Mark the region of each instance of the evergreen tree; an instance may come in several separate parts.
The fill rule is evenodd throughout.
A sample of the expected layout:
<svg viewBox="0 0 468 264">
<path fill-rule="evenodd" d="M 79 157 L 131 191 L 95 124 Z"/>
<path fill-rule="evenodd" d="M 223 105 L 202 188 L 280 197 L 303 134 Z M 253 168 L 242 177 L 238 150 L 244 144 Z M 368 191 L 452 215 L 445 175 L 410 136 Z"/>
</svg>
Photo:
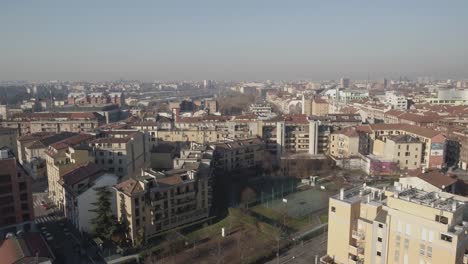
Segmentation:
<svg viewBox="0 0 468 264">
<path fill-rule="evenodd" d="M 105 239 L 109 239 L 115 230 L 115 227 L 117 223 L 116 219 L 111 210 L 111 197 L 112 193 L 107 186 L 93 188 L 96 192 L 97 196 L 97 201 L 91 204 L 96 208 L 89 210 L 97 215 L 90 221 L 93 226 L 93 231 L 94 235 Z"/>
</svg>

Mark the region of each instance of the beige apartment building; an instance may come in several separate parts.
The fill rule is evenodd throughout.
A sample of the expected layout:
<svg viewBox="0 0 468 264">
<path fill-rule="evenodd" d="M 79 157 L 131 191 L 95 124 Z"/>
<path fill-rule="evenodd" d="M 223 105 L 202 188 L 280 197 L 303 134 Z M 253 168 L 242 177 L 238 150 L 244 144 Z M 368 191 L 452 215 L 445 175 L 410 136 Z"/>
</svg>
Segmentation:
<svg viewBox="0 0 468 264">
<path fill-rule="evenodd" d="M 129 238 L 135 243 L 136 240 L 145 240 L 157 236 L 174 228 L 195 223 L 203 222 L 209 215 L 212 194 L 210 181 L 211 177 L 210 160 L 204 160 L 199 157 L 197 162 L 190 161 L 186 162 L 179 161 L 179 166 L 174 169 L 165 171 L 155 171 L 151 169 L 143 170 L 141 176 L 128 179 L 120 183 L 115 186 L 116 193 L 117 215 L 118 219 L 127 223 L 129 228 Z"/>
<path fill-rule="evenodd" d="M 50 145 L 46 151 L 45 150 L 46 156 L 47 175 L 48 183 L 48 194 L 51 200 L 59 207 L 64 204 L 64 196 L 63 189 L 59 182 L 65 174 L 86 163 L 94 161 L 93 157 L 90 154 L 90 150 L 86 143 L 92 140 L 94 136 L 87 134 L 79 134 L 79 135 L 68 138 Z"/>
<path fill-rule="evenodd" d="M 428 168 L 441 168 L 444 163 L 446 138 L 442 133 L 432 129 L 406 124 L 373 124 L 371 125 L 366 125 L 358 126 L 357 130 L 368 134 L 370 139 L 374 140 L 380 137 L 386 136 L 403 135 L 409 135 L 419 139 L 422 144 L 421 166 Z"/>
<path fill-rule="evenodd" d="M 259 138 L 250 138 L 241 140 L 229 141 L 222 143 L 218 143 L 210 146 L 213 150 L 214 167 L 222 171 L 230 172 L 236 170 L 259 167 L 261 166 L 264 159 L 265 151 L 265 143 Z"/>
<path fill-rule="evenodd" d="M 422 149 L 423 145 L 421 141 L 417 138 L 409 135 L 397 135 L 395 136 L 385 136 L 378 139 L 374 140 L 373 149 L 373 154 L 396 162 L 400 169 L 408 170 L 417 169 L 421 167 L 421 163 Z"/>
<path fill-rule="evenodd" d="M 81 112 L 71 113 L 52 113 L 43 112 L 39 113 L 23 113 L 10 116 L 8 119 L 1 121 L 1 126 L 4 127 L 17 129 L 20 136 L 40 132 L 52 132 L 56 133 L 63 132 L 94 132 L 95 129 L 105 123 L 104 118 L 98 114 L 94 113 Z"/>
<path fill-rule="evenodd" d="M 329 146 L 330 147 L 329 152 L 330 155 L 336 158 L 349 158 L 358 154 L 359 152 L 359 135 L 354 127 L 349 127 L 351 128 L 347 128 L 337 131 L 333 132 L 330 137 L 330 141 Z"/>
<path fill-rule="evenodd" d="M 115 174 L 121 178 L 124 177 L 130 177 L 140 172 L 140 170 L 148 162 L 149 164 L 149 145 L 147 144 L 143 133 L 135 130 L 127 130 L 123 129 L 119 130 L 102 131 L 97 137 L 97 138 L 90 142 L 89 145 L 95 163 L 100 165 L 108 171 Z"/>
<path fill-rule="evenodd" d="M 319 98 L 314 98 L 312 101 L 312 115 L 317 116 L 327 116 L 329 113 L 329 109 L 330 105 L 329 104 L 325 99 Z"/>
<path fill-rule="evenodd" d="M 468 248 L 467 239 L 468 223 L 463 220 L 463 216 L 466 209 L 466 198 L 443 192 L 428 192 L 414 188 L 406 188 L 401 185 L 397 184 L 387 189 L 381 189 L 365 186 L 354 188 L 347 191 L 341 190 L 339 194 L 330 198 L 329 207 L 329 218 L 327 254 L 320 259 L 321 263 L 378 264 L 417 264 L 440 263 L 451 264 L 468 263 L 465 253 Z"/>
</svg>

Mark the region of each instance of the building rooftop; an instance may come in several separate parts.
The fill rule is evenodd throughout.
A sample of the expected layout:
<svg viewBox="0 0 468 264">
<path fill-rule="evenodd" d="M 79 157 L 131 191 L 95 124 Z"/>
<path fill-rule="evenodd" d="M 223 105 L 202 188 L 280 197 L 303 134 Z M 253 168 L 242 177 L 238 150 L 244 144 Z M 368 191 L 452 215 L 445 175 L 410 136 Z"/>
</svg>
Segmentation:
<svg viewBox="0 0 468 264">
<path fill-rule="evenodd" d="M 396 143 L 407 143 L 405 144 L 414 143 L 421 143 L 421 142 L 418 138 L 408 135 L 397 135 L 393 136 L 388 136 L 387 138 L 395 142 Z"/>
<path fill-rule="evenodd" d="M 42 237 L 40 233 L 31 233 L 27 232 L 16 236 L 14 234 L 12 237 L 4 239 L 0 244 L 0 255 L 2 263 L 36 263 L 37 259 L 41 263 L 49 260 L 53 261 L 55 258 L 53 254 L 47 244 Z"/>
<path fill-rule="evenodd" d="M 465 201 L 459 199 L 453 194 L 441 192 L 429 192 L 411 187 L 407 188 L 396 182 L 395 186 L 387 186 L 382 189 L 365 185 L 356 187 L 345 191 L 341 189 L 340 193 L 331 198 L 351 203 L 359 202 L 368 203 L 379 205 L 387 205 L 387 194 L 397 199 L 403 200 L 424 206 L 435 208 L 442 211 L 453 212 L 457 210 L 465 205 Z"/>
<path fill-rule="evenodd" d="M 126 179 L 128 180 L 123 181 L 115 186 L 116 189 L 130 196 L 135 193 L 138 193 L 144 191 L 144 190 L 140 182 L 137 180 L 133 178 Z"/>
</svg>

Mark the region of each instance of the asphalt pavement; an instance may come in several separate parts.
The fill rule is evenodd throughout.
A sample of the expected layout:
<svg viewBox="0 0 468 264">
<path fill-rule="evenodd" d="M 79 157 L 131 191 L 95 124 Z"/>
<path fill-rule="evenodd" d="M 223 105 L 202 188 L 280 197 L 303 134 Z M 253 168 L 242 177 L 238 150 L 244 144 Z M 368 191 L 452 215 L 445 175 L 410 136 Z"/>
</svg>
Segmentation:
<svg viewBox="0 0 468 264">
<path fill-rule="evenodd" d="M 319 258 L 326 254 L 327 239 L 328 231 L 322 234 L 305 242 L 298 242 L 291 248 L 288 251 L 281 253 L 279 258 L 272 259 L 272 260 L 265 263 L 274 264 L 311 264 L 315 263 L 316 256 Z"/>
</svg>

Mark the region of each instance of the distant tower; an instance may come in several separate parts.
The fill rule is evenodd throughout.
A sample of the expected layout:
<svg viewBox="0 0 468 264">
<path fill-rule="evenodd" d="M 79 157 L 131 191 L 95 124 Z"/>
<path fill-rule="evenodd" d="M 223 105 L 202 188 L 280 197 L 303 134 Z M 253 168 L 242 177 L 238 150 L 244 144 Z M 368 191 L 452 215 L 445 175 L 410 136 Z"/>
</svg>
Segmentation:
<svg viewBox="0 0 468 264">
<path fill-rule="evenodd" d="M 212 81 L 210 80 L 204 80 L 203 83 L 203 88 L 206 89 L 211 89 L 212 87 Z"/>
<path fill-rule="evenodd" d="M 350 79 L 348 78 L 341 78 L 340 81 L 340 87 L 343 88 L 349 88 L 350 86 Z"/>
</svg>

